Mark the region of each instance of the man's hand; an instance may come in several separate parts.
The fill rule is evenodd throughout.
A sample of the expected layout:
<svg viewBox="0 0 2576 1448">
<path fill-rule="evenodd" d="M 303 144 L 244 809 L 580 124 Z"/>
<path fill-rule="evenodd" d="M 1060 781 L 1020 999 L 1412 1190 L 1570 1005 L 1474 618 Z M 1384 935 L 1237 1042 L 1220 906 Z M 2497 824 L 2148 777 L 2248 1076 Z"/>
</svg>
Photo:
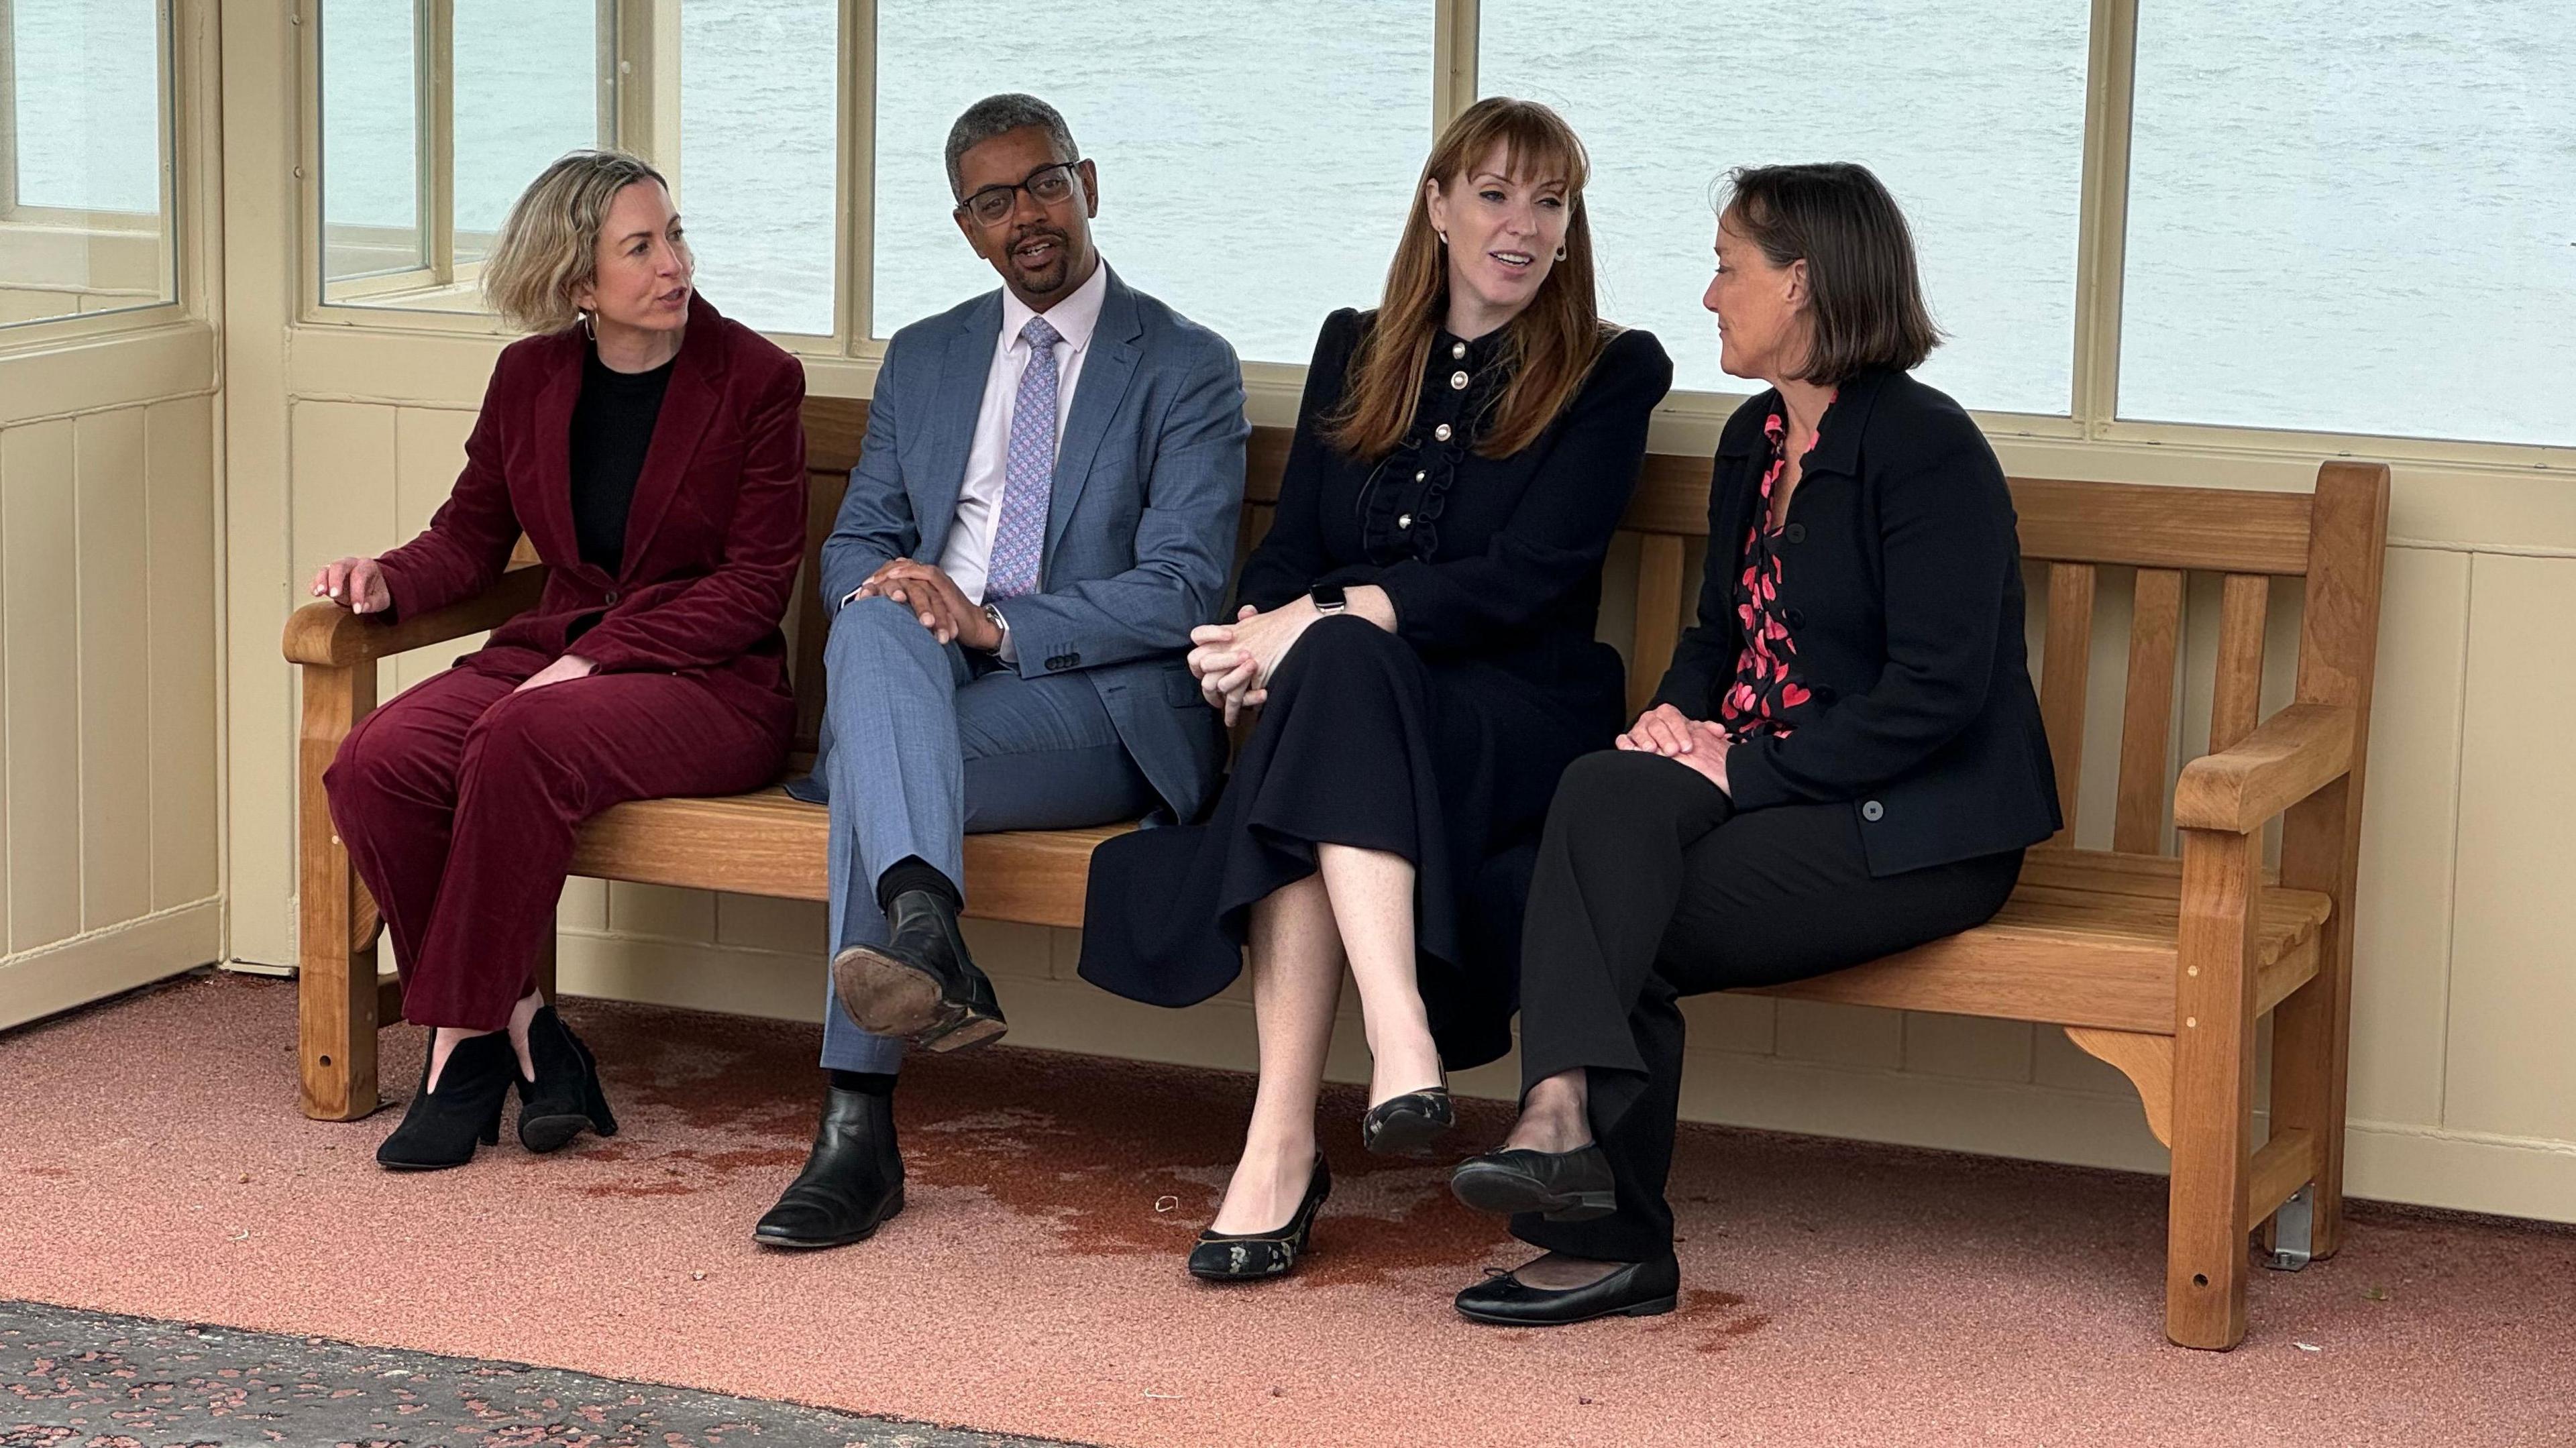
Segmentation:
<svg viewBox="0 0 2576 1448">
<path fill-rule="evenodd" d="M 883 595 L 910 608 L 919 622 L 943 645 L 954 641 L 967 648 L 988 652 L 1000 647 L 1001 632 L 979 607 L 971 602 L 942 568 L 900 557 L 880 567 L 859 590 L 857 596 Z"/>
<path fill-rule="evenodd" d="M 345 557 L 323 566 L 312 580 L 311 591 L 314 596 L 327 598 L 354 613 L 363 614 L 385 611 L 391 607 L 390 594 L 378 564 L 373 558 Z"/>
<path fill-rule="evenodd" d="M 596 663 L 572 654 L 567 654 L 559 657 L 516 687 L 512 693 L 525 692 L 568 680 L 589 676 L 596 671 Z"/>
</svg>

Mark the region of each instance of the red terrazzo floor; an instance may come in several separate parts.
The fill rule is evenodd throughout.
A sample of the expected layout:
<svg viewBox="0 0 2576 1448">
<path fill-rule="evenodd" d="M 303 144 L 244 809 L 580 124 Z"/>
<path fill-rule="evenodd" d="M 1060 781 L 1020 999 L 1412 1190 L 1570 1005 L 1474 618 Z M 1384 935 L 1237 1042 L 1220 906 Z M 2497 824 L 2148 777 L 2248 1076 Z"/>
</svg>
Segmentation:
<svg viewBox="0 0 2576 1448">
<path fill-rule="evenodd" d="M 293 1110 L 292 986 L 240 977 L 196 977 L 0 1039 L 0 1297 L 480 1357 L 1019 1433 L 1119 1444 L 2576 1443 L 2576 1233 L 2363 1208 L 2344 1254 L 2298 1275 L 2256 1274 L 2248 1342 L 2226 1356 L 2174 1350 L 2160 1336 L 2163 1183 L 2148 1178 L 1702 1128 L 1688 1130 L 1678 1174 L 1687 1298 L 1681 1313 L 1544 1334 L 1480 1329 L 1453 1317 L 1448 1293 L 1519 1251 L 1493 1224 L 1451 1203 L 1438 1169 L 1384 1166 L 1356 1150 L 1356 1096 L 1328 1101 L 1336 1180 L 1308 1271 L 1266 1288 L 1205 1289 L 1181 1273 L 1181 1254 L 1210 1207 L 1249 1100 L 1244 1077 L 1004 1049 L 918 1063 L 902 1095 L 911 1207 L 869 1245 L 789 1257 L 755 1250 L 747 1229 L 801 1159 L 816 1092 L 814 1028 L 584 1001 L 567 1008 L 601 1055 L 626 1133 L 544 1160 L 506 1143 L 459 1172 L 394 1177 L 371 1162 L 390 1115 L 351 1125 L 308 1122 Z M 417 1080 L 419 1032 L 386 1034 L 388 1082 Z M 1480 1102 L 1466 1112 L 1472 1142 L 1499 1134 L 1502 1111 Z"/>
</svg>

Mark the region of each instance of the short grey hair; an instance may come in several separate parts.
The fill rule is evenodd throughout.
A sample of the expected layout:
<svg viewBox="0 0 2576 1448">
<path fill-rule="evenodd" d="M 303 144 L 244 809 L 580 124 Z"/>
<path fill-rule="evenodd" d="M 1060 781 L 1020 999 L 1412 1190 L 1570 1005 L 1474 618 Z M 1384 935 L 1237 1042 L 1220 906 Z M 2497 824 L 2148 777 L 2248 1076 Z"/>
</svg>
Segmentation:
<svg viewBox="0 0 2576 1448">
<path fill-rule="evenodd" d="M 957 118 L 949 133 L 945 148 L 946 168 L 954 199 L 963 201 L 962 157 L 974 147 L 1018 129 L 1034 126 L 1046 130 L 1055 159 L 1069 163 L 1081 158 L 1062 113 L 1044 101 L 1026 93 L 1000 93 L 977 101 Z"/>
</svg>

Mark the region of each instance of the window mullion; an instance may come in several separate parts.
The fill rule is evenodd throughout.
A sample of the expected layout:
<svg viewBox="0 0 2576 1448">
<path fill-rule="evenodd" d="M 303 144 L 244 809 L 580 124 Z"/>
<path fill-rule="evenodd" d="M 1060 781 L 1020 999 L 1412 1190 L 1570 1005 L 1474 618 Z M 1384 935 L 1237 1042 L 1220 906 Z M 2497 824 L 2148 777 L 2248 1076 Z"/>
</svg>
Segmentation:
<svg viewBox="0 0 2576 1448">
<path fill-rule="evenodd" d="M 15 83 L 16 71 L 13 32 L 13 0 L 0 0 L 0 219 L 16 211 L 18 186 L 18 154 Z"/>
<path fill-rule="evenodd" d="M 2088 69 L 2072 398 L 2073 414 L 2091 437 L 2116 417 L 2132 118 L 2139 0 L 2093 0 Z"/>
<path fill-rule="evenodd" d="M 420 209 L 428 268 L 435 286 L 447 286 L 455 280 L 453 34 L 454 0 L 416 0 L 420 27 L 417 109 L 425 142 L 420 148 Z"/>
<path fill-rule="evenodd" d="M 840 74 L 836 179 L 835 275 L 840 278 L 834 325 L 843 352 L 857 356 L 870 342 L 873 331 L 873 272 L 874 128 L 877 72 L 875 0 L 842 0 L 840 11 Z"/>
<path fill-rule="evenodd" d="M 681 69 L 680 0 L 599 0 L 604 48 L 613 48 L 614 62 L 609 70 L 601 132 L 602 142 L 646 159 L 664 175 L 676 196 L 682 194 Z"/>
<path fill-rule="evenodd" d="M 1478 49 L 1480 29 L 1479 0 L 1435 0 L 1435 23 L 1433 97 L 1433 133 L 1435 137 L 1478 98 Z"/>
</svg>

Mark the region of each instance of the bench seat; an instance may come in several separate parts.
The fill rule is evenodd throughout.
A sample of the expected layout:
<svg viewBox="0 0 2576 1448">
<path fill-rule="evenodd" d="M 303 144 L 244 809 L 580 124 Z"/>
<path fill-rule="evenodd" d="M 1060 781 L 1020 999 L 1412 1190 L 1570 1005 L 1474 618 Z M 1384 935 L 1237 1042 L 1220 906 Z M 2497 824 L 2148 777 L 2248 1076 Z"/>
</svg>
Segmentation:
<svg viewBox="0 0 2576 1448">
<path fill-rule="evenodd" d="M 2181 890 L 2180 861 L 2167 857 L 2063 849 L 2032 851 L 2018 888 L 1993 923 L 1874 963 L 1759 993 L 1808 999 L 2164 1034 L 2173 1033 Z M 796 800 L 776 786 L 736 797 L 643 800 L 618 806 L 587 822 L 577 839 L 574 873 L 586 877 L 812 900 L 826 899 L 825 807 Z M 968 914 L 977 917 L 1049 926 L 1080 927 L 1090 851 L 1130 825 L 1082 830 L 981 834 L 966 839 Z M 2320 928 L 2332 909 L 2327 894 L 2266 886 L 2257 930 L 2258 1002 L 2266 1010 L 2314 975 Z"/>
</svg>

